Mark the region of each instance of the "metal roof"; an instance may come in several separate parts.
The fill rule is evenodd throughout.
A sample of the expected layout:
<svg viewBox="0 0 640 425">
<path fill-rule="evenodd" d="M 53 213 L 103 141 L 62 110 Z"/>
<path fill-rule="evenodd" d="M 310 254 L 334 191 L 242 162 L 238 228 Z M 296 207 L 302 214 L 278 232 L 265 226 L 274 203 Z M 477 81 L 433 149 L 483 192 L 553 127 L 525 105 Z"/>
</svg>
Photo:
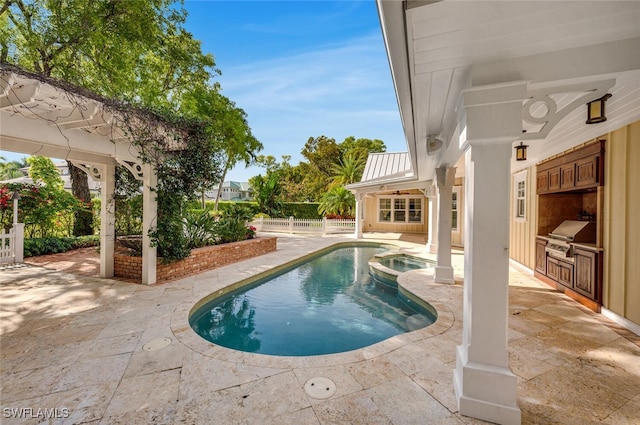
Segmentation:
<svg viewBox="0 0 640 425">
<path fill-rule="evenodd" d="M 368 157 L 361 181 L 362 182 L 381 179 L 387 177 L 397 175 L 402 175 L 411 172 L 411 164 L 408 152 L 400 152 L 396 153 L 370 153 Z"/>
</svg>

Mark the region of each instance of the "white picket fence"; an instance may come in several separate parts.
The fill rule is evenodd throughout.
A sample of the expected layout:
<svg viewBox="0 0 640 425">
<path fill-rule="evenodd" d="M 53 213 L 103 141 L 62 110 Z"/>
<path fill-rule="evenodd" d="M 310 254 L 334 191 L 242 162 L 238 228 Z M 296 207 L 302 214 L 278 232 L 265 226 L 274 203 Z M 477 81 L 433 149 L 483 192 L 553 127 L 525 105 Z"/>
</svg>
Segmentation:
<svg viewBox="0 0 640 425">
<path fill-rule="evenodd" d="M 285 218 L 265 218 L 261 217 L 251 223 L 258 231 L 265 232 L 296 233 L 311 233 L 318 234 L 341 233 L 351 233 L 355 232 L 355 219 L 294 219 L 293 217 Z"/>
<path fill-rule="evenodd" d="M 11 263 L 18 263 L 23 261 L 23 255 L 24 251 L 23 248 L 24 244 L 23 240 L 24 232 L 24 224 L 20 223 L 14 225 L 7 233 L 4 228 L 0 234 L 0 264 Z"/>
</svg>

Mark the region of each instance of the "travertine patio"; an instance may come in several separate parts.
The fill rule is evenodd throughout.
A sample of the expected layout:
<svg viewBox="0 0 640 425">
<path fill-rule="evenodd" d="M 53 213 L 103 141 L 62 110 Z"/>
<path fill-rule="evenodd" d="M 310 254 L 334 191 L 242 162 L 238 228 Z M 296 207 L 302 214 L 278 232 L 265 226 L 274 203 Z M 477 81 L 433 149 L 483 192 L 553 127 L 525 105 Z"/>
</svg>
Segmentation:
<svg viewBox="0 0 640 425">
<path fill-rule="evenodd" d="M 411 272 L 404 283 L 437 304 L 442 318 L 429 330 L 419 330 L 356 352 L 338 355 L 288 359 L 233 352 L 204 342 L 186 327 L 188 308 L 214 290 L 350 237 L 306 237 L 281 235 L 275 253 L 169 283 L 149 287 L 123 282 L 76 275 L 32 265 L 6 267 L 0 270 L 1 328 L 1 405 L 2 424 L 49 423 L 37 414 L 58 414 L 50 423 L 195 424 L 449 424 L 482 423 L 458 414 L 453 390 L 452 371 L 455 365 L 455 346 L 461 342 L 462 285 L 427 285 L 424 272 Z M 518 398 L 524 424 L 640 424 L 640 338 L 553 290 L 514 266 L 510 274 L 510 366 L 519 378 Z M 308 397 L 303 387 L 308 378 L 326 377 L 336 383 L 336 394 L 325 400 Z M 390 242 L 404 248 L 420 250 L 424 244 L 397 239 Z M 455 271 L 462 274 L 462 252 L 452 255 Z M 169 344 L 159 349 L 162 340 Z"/>
</svg>

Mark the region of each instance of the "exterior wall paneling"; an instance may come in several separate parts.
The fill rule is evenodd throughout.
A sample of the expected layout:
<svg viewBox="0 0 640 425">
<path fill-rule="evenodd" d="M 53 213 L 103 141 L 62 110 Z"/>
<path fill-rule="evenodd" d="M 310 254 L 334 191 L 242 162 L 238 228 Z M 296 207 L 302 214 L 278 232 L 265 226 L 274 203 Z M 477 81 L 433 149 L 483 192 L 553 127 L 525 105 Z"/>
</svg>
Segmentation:
<svg viewBox="0 0 640 425">
<path fill-rule="evenodd" d="M 605 175 L 606 190 L 604 196 L 604 285 L 603 304 L 609 310 L 635 323 L 640 325 L 640 310 L 637 305 L 640 298 L 640 246 L 640 221 L 637 216 L 640 209 L 640 166 L 640 120 L 613 132 L 608 135 Z"/>
<path fill-rule="evenodd" d="M 536 194 L 537 175 L 535 166 L 527 167 L 526 190 L 525 220 L 515 218 L 515 175 L 519 173 L 512 174 L 511 185 L 510 222 L 510 233 L 509 252 L 510 258 L 518 262 L 531 269 L 535 269 L 536 259 L 536 237 L 538 225 L 538 198 Z"/>
</svg>

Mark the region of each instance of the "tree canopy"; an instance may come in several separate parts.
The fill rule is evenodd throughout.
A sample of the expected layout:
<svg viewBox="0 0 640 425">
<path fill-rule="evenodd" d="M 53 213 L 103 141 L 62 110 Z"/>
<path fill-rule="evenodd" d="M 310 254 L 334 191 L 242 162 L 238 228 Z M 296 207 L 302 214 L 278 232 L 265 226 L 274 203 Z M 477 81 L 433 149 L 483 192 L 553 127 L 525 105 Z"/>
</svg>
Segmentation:
<svg viewBox="0 0 640 425">
<path fill-rule="evenodd" d="M 185 147 L 179 151 L 168 152 L 160 146 L 162 138 L 155 119 L 151 119 L 146 128 L 132 128 L 136 146 L 141 149 L 141 160 L 152 164 L 158 172 L 159 229 L 167 233 L 167 244 L 176 247 L 174 252 L 159 252 L 167 259 L 178 258 L 186 253 L 179 243 L 180 228 L 175 223 L 181 210 L 179 197 L 194 197 L 195 191 L 222 180 L 227 169 L 240 161 L 248 162 L 262 146 L 252 135 L 245 112 L 220 93 L 221 88 L 214 78 L 220 73 L 212 55 L 203 53 L 201 44 L 183 27 L 187 17 L 182 1 L 162 0 L 119 1 L 115 0 L 6 0 L 0 7 L 0 62 L 15 64 L 20 68 L 82 87 L 105 97 L 119 100 L 124 105 L 133 105 L 154 111 L 154 116 L 176 129 L 171 135 Z M 134 119 L 127 123 L 133 127 Z M 169 201 L 169 196 L 179 199 Z"/>
<path fill-rule="evenodd" d="M 256 200 L 260 203 L 266 198 L 265 191 L 269 190 L 266 181 L 271 181 L 281 202 L 321 202 L 320 213 L 328 215 L 351 216 L 355 207 L 355 197 L 343 186 L 360 181 L 368 154 L 372 152 L 384 152 L 387 146 L 380 140 L 349 137 L 340 143 L 323 135 L 318 137 L 310 137 L 301 150 L 304 160 L 295 165 L 290 164 L 290 155 L 284 155 L 279 163 L 275 156 L 267 155 L 258 156 L 255 163 L 266 170 L 266 176 L 260 175 L 249 180 L 254 192 Z M 274 214 L 278 215 L 274 208 L 270 208 L 270 215 Z"/>
</svg>

